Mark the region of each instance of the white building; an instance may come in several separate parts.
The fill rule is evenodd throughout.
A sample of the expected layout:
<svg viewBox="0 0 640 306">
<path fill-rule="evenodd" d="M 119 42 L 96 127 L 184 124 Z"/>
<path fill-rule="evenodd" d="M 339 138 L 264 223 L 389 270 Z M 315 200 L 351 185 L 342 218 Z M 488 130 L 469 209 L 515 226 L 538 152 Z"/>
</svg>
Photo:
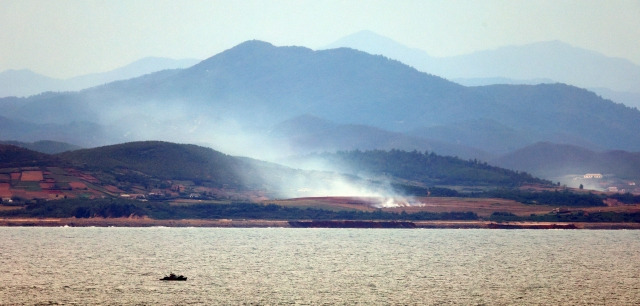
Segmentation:
<svg viewBox="0 0 640 306">
<path fill-rule="evenodd" d="M 588 173 L 584 175 L 583 178 L 588 179 L 600 179 L 604 176 L 602 174 L 596 173 Z"/>
</svg>

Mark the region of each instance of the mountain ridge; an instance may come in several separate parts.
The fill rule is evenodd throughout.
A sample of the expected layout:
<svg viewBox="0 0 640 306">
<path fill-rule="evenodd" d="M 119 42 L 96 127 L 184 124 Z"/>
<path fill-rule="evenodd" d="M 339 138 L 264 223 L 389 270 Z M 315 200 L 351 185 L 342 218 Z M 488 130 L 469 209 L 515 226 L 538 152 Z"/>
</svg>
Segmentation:
<svg viewBox="0 0 640 306">
<path fill-rule="evenodd" d="M 150 73 L 168 69 L 186 68 L 195 64 L 200 61 L 193 59 L 173 59 L 157 57 L 145 57 L 118 68 L 104 72 L 92 73 L 73 77 L 65 79 L 54 78 L 33 72 L 33 71 L 26 69 L 15 70 L 11 69 L 0 72 L 0 97 L 7 97 L 12 96 L 23 97 L 30 96 L 49 91 L 61 92 L 68 91 L 76 91 L 108 83 L 119 80 L 123 80 L 141 76 Z"/>
<path fill-rule="evenodd" d="M 576 47 L 560 41 L 543 41 L 520 45 L 513 45 L 459 55 L 442 57 L 433 57 L 425 51 L 408 47 L 391 39 L 369 31 L 361 31 L 344 37 L 325 47 L 349 47 L 375 54 L 384 55 L 403 62 L 425 72 L 436 74 L 451 80 L 460 79 L 485 79 L 540 80 L 551 80 L 585 88 L 607 88 L 598 92 L 606 97 L 631 106 L 640 107 L 640 101 L 634 96 L 621 94 L 626 92 L 640 94 L 637 85 L 640 81 L 640 65 L 625 59 L 607 56 L 591 50 Z M 490 84 L 500 84 L 494 81 Z M 621 95 L 623 99 L 617 100 Z"/>
<path fill-rule="evenodd" d="M 633 132 L 640 129 L 640 111 L 601 98 L 589 91 L 563 84 L 519 85 L 499 85 L 467 87 L 421 72 L 398 61 L 347 48 L 316 51 L 302 47 L 277 47 L 267 42 L 249 41 L 215 55 L 188 69 L 163 71 L 70 93 L 49 93 L 27 98 L 0 99 L 0 111 L 15 120 L 43 124 L 61 124 L 84 121 L 101 126 L 104 131 L 102 144 L 151 139 L 197 143 L 206 143 L 216 139 L 243 138 L 244 129 L 249 128 L 256 132 L 253 143 L 266 138 L 267 132 L 279 123 L 304 114 L 309 114 L 348 127 L 366 126 L 393 133 L 406 133 L 421 128 L 455 125 L 461 121 L 490 120 L 515 132 L 514 137 L 537 131 L 528 143 L 518 143 L 505 139 L 501 146 L 508 148 L 549 140 L 585 145 L 598 149 L 640 150 L 640 136 Z M 489 130 L 462 131 L 470 137 L 488 136 Z M 428 132 L 409 136 L 433 140 Z M 118 136 L 107 139 L 106 135 Z"/>
<path fill-rule="evenodd" d="M 558 178 L 569 174 L 581 176 L 587 173 L 598 173 L 606 175 L 611 175 L 624 180 L 640 180 L 640 152 L 629 152 L 617 150 L 610 150 L 598 152 L 577 146 L 547 142 L 539 142 L 512 152 L 492 161 L 495 164 L 499 166 L 528 172 L 538 176 Z"/>
</svg>

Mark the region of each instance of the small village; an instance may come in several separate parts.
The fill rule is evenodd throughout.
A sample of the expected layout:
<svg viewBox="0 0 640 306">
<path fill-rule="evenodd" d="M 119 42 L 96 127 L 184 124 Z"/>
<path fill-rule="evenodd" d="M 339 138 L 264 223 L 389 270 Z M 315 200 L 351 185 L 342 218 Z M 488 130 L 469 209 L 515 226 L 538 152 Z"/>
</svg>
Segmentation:
<svg viewBox="0 0 640 306">
<path fill-rule="evenodd" d="M 583 189 L 612 193 L 625 193 L 640 194 L 640 186 L 637 185 L 635 181 L 622 179 L 618 178 L 611 174 L 591 173 L 587 173 L 582 175 L 571 175 L 569 176 L 572 182 L 571 187 L 577 187 L 582 186 Z"/>
</svg>

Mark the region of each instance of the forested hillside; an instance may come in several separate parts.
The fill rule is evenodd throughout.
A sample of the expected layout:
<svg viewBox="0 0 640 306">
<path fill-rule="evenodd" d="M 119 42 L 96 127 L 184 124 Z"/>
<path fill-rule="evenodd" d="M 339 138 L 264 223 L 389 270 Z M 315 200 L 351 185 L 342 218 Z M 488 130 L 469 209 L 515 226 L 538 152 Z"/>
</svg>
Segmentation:
<svg viewBox="0 0 640 306">
<path fill-rule="evenodd" d="M 60 160 L 47 154 L 37 152 L 20 147 L 8 144 L 0 144 L 0 168 L 23 167 L 48 166 L 59 164 L 65 164 Z"/>
<path fill-rule="evenodd" d="M 492 186 L 511 187 L 519 186 L 523 184 L 550 184 L 552 182 L 536 178 L 525 172 L 519 172 L 493 166 L 477 160 L 465 160 L 455 157 L 438 155 L 432 152 L 405 151 L 395 150 L 386 151 L 378 150 L 362 151 L 356 150 L 354 151 L 341 151 L 334 154 L 328 153 L 306 156 L 297 162 L 302 162 L 306 159 L 311 160 L 319 158 L 334 168 L 344 169 L 350 173 L 362 175 L 385 176 L 410 181 L 415 181 L 429 186 L 440 185 Z"/>
<path fill-rule="evenodd" d="M 60 158 L 68 161 L 74 165 L 82 168 L 103 171 L 117 171 L 123 169 L 133 171 L 159 179 L 184 180 L 200 180 L 224 184 L 232 183 L 239 184 L 239 176 L 236 172 L 238 170 L 239 163 L 237 159 L 208 148 L 191 145 L 183 145 L 171 143 L 154 141 L 136 142 L 89 149 L 76 150 L 59 154 Z"/>
</svg>

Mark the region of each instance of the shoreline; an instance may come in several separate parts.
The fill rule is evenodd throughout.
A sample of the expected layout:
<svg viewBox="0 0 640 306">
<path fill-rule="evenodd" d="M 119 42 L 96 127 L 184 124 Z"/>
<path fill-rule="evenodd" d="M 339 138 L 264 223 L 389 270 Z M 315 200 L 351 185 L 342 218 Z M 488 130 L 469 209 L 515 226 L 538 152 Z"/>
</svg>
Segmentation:
<svg viewBox="0 0 640 306">
<path fill-rule="evenodd" d="M 160 220 L 148 218 L 0 218 L 0 227 L 100 227 L 199 227 L 222 228 L 265 228 L 270 227 L 291 228 L 405 228 L 448 229 L 625 229 L 640 230 L 640 223 L 555 222 L 511 222 L 473 221 L 387 221 L 360 220 L 356 221 L 334 220 L 321 221 L 301 220 L 286 221 L 282 220 L 240 219 L 218 219 L 214 220 L 198 219 L 182 219 Z M 401 224 L 402 226 L 393 227 L 394 224 Z"/>
</svg>

